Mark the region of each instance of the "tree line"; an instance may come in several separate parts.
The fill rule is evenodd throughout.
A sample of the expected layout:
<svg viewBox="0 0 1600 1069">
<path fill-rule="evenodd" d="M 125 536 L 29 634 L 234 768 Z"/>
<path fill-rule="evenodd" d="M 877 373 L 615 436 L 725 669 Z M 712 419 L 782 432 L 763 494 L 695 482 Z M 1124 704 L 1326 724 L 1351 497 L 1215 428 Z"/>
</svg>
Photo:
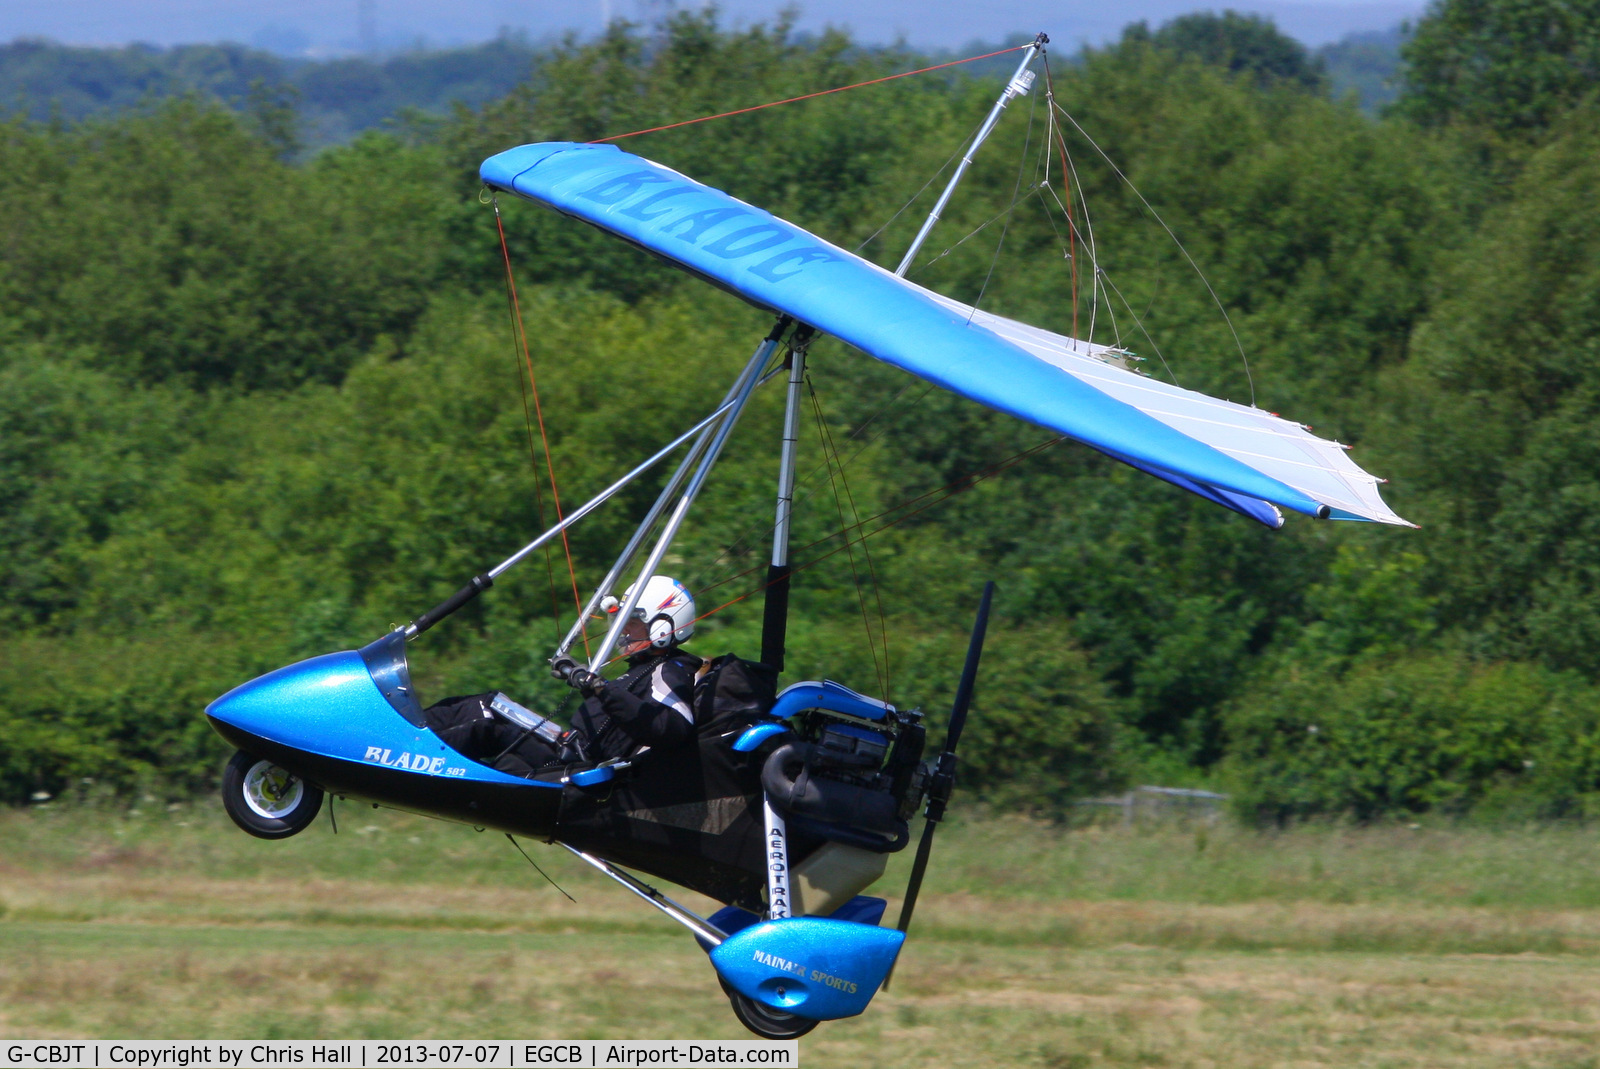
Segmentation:
<svg viewBox="0 0 1600 1069">
<path fill-rule="evenodd" d="M 0 45 L 0 114 L 21 113 L 36 121 L 74 122 L 136 109 L 154 99 L 189 94 L 247 111 L 271 104 L 290 104 L 296 113 L 298 146 L 306 152 L 345 142 L 366 129 L 423 122 L 449 114 L 457 104 L 476 109 L 536 76 L 536 68 L 555 51 L 508 29 L 490 42 L 440 49 L 417 47 L 388 54 L 315 58 L 275 53 L 234 43 L 104 48 L 64 45 L 47 40 L 22 38 Z M 1221 17 L 1202 15 L 1177 18 L 1154 31 L 1158 43 L 1236 69 L 1245 63 L 1264 70 L 1273 63 L 1304 66 L 1300 76 L 1316 79 L 1336 96 L 1353 91 L 1369 111 L 1394 99 L 1401 29 L 1352 35 L 1308 53 L 1264 22 L 1229 12 Z M 975 76 L 1001 77 L 1007 60 L 1000 56 L 965 68 Z M 960 58 L 952 52 L 928 57 L 939 61 Z"/>
<path fill-rule="evenodd" d="M 347 141 L 361 131 L 414 118 L 447 114 L 457 103 L 474 107 L 500 97 L 528 79 L 542 52 L 524 37 L 507 31 L 493 40 L 470 46 L 433 50 L 409 50 L 386 56 L 350 56 L 322 59 L 283 56 L 233 43 L 180 45 L 166 48 L 140 44 L 117 48 L 83 47 L 25 38 L 0 45 L 0 114 L 22 113 L 35 121 L 74 122 L 138 109 L 153 100 L 190 94 L 246 112 L 270 104 L 291 104 L 298 116 L 298 143 L 307 150 Z"/>
<path fill-rule="evenodd" d="M 1038 92 L 1016 103 L 937 230 L 914 279 L 986 309 L 1135 349 L 1148 373 L 1281 412 L 1349 445 L 1415 531 L 1294 519 L 1275 533 L 1033 428 L 932 389 L 827 340 L 814 348 L 803 455 L 788 679 L 827 676 L 942 718 L 982 577 L 1002 587 L 979 699 L 968 729 L 965 784 L 994 802 L 1048 812 L 1134 780 L 1228 788 L 1255 820 L 1423 813 L 1540 818 L 1588 816 L 1600 784 L 1600 467 L 1593 456 L 1600 366 L 1600 131 L 1588 73 L 1598 14 L 1552 7 L 1560 33 L 1525 5 L 1443 0 L 1407 42 L 1405 91 L 1379 119 L 1330 94 L 1314 58 L 1256 18 L 1193 17 L 1052 63 L 1050 89 L 1077 123 L 1064 136 L 1105 276 L 1081 270 L 1075 301 L 1069 252 L 1036 175 L 1048 120 Z M 189 95 L 78 122 L 10 120 L 0 142 L 0 798 L 136 789 L 175 796 L 208 788 L 224 753 L 199 711 L 226 688 L 289 660 L 364 642 L 436 601 L 554 518 L 512 343 L 494 208 L 481 199 L 475 168 L 485 156 L 525 141 L 592 139 L 883 76 L 923 58 L 767 25 L 728 31 L 707 11 L 543 50 L 530 78 L 497 99 L 302 155 L 283 101 L 235 110 Z M 759 313 L 580 223 L 501 198 L 561 498 L 582 500 L 705 413 L 768 326 Z M 626 146 L 893 266 L 939 186 L 932 183 L 994 99 L 991 80 L 918 77 L 639 138 Z M 755 654 L 783 400 L 759 393 L 669 565 L 710 609 L 693 648 Z M 417 644 L 413 661 L 424 697 L 496 688 L 559 710 L 543 659 L 574 613 L 564 560 L 536 560 Z M 579 583 L 596 582 L 655 489 L 646 481 L 572 532 Z M 845 552 L 840 529 L 885 512 L 901 521 Z M 1153 205 L 1207 274 L 1203 284 L 1146 205 Z M 1139 191 L 1101 161 L 1089 134 Z"/>
</svg>

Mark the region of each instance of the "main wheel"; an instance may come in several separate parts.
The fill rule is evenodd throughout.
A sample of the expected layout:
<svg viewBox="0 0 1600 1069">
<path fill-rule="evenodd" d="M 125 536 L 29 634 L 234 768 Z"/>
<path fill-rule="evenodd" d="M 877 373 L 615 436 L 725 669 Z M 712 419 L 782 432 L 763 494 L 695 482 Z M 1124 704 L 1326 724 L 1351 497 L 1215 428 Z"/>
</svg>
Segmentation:
<svg viewBox="0 0 1600 1069">
<path fill-rule="evenodd" d="M 750 1031 L 766 1039 L 777 1040 L 795 1039 L 808 1033 L 821 1023 L 815 1019 L 805 1018 L 775 1009 L 741 994 L 719 976 L 719 980 L 737 1018 Z"/>
<path fill-rule="evenodd" d="M 322 790 L 264 759 L 239 751 L 229 761 L 224 771 L 222 787 L 224 807 L 232 820 L 245 832 L 264 839 L 281 839 L 297 834 L 311 824 L 320 810 L 324 796 Z"/>
</svg>

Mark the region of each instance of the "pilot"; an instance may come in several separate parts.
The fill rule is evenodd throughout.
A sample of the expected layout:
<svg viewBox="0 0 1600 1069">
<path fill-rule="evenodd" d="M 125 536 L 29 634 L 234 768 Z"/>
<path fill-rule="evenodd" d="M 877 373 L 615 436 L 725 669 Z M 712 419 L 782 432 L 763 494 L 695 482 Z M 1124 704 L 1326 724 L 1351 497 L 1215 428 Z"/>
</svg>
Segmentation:
<svg viewBox="0 0 1600 1069">
<path fill-rule="evenodd" d="M 694 598 L 683 584 L 663 575 L 647 580 L 636 607 L 623 629 L 617 651 L 629 662 L 626 672 L 610 682 L 563 654 L 552 661 L 552 672 L 585 696 L 570 729 L 555 742 L 553 730 L 541 732 L 522 727 L 495 713 L 496 692 L 446 699 L 425 710 L 426 723 L 444 742 L 468 757 L 514 775 L 527 775 L 546 766 L 573 761 L 595 762 L 633 756 L 646 747 L 662 751 L 692 740 L 695 732 L 693 689 L 703 661 L 679 648 L 693 633 L 696 619 Z M 602 603 L 608 613 L 620 612 L 620 604 L 612 597 Z"/>
<path fill-rule="evenodd" d="M 552 660 L 552 672 L 586 697 L 573 720 L 573 729 L 565 741 L 579 760 L 598 761 L 632 756 L 643 748 L 668 749 L 689 742 L 695 734 L 694 685 L 703 661 L 679 647 L 693 635 L 696 618 L 694 598 L 681 582 L 658 574 L 647 581 L 628 620 L 624 623 L 618 651 L 627 658 L 628 670 L 610 682 L 564 655 Z M 622 606 L 610 597 L 602 604 L 608 613 L 617 613 Z"/>
</svg>

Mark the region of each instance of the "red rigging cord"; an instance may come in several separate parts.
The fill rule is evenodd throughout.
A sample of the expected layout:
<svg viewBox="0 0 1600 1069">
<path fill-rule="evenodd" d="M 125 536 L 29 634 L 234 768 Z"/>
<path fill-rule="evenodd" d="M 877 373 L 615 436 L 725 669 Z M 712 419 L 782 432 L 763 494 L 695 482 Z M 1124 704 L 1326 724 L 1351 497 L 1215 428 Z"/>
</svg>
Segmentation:
<svg viewBox="0 0 1600 1069">
<path fill-rule="evenodd" d="M 588 144 L 601 144 L 753 112 L 860 88 L 991 58 L 1033 47 L 1033 41 L 1024 44 L 851 84 L 725 112 L 609 136 L 592 140 Z M 540 402 L 514 280 L 506 237 L 496 201 L 495 206 L 496 225 L 500 240 L 516 327 L 517 340 L 520 345 L 534 399 L 534 405 L 557 513 L 558 522 L 564 518 Z M 578 588 L 567 532 L 563 529 L 562 539 L 575 602 L 580 616 L 582 612 L 582 600 Z M 697 618 L 702 619 L 757 592 L 752 591 Z M 886 528 L 923 510 L 919 509 L 883 526 Z M 845 544 L 838 549 L 848 549 L 853 543 L 845 531 Z M 583 637 L 586 653 L 589 649 L 585 627 Z M 815 563 L 840 550 L 835 550 L 809 563 Z M 859 520 L 854 526 L 858 531 L 867 521 Z M 863 534 L 856 541 L 864 541 L 867 535 Z M 878 612 L 882 616 L 881 599 Z"/>
<path fill-rule="evenodd" d="M 515 334 L 525 363 L 547 469 L 559 524 L 564 519 L 551 452 L 526 334 L 516 289 L 506 236 L 496 200 L 494 207 L 495 216 L 515 322 Z M 582 617 L 583 603 L 579 590 L 567 531 L 563 528 L 561 536 L 577 613 Z M 582 632 L 586 655 L 589 651 L 586 626 Z"/>
<path fill-rule="evenodd" d="M 541 528 L 546 524 L 542 493 L 542 482 L 537 476 L 538 461 L 534 438 L 532 413 L 528 401 L 528 383 L 523 374 L 523 364 L 519 351 L 523 338 L 512 276 L 508 268 L 505 277 L 505 282 L 508 302 L 507 309 L 512 334 L 514 367 L 518 376 L 519 392 L 524 412 L 530 467 L 535 474 L 534 487 L 536 513 Z M 556 626 L 559 641 L 560 602 L 555 587 L 553 566 L 550 555 L 550 547 L 546 544 L 544 551 L 553 622 Z M 494 204 L 498 228 L 500 224 L 497 202 Z M 507 251 L 502 241 L 503 255 Z"/>
<path fill-rule="evenodd" d="M 593 140 L 588 144 L 601 144 L 642 135 L 739 115 L 846 91 L 994 57 L 1033 47 L 1033 42 L 1000 50 L 843 86 L 725 112 L 610 136 Z"/>
</svg>

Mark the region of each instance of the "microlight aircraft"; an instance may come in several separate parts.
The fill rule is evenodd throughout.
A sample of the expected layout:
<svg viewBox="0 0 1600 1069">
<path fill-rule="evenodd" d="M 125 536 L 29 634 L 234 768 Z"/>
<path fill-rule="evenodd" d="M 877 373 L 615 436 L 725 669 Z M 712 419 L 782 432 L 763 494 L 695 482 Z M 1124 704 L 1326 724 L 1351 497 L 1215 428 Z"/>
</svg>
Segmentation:
<svg viewBox="0 0 1600 1069">
<path fill-rule="evenodd" d="M 936 828 L 952 792 L 959 736 L 973 694 L 993 587 L 984 590 L 942 753 L 924 763 L 921 717 L 829 681 L 800 681 L 764 699 L 757 693 L 736 716 L 702 722 L 689 756 L 556 765 L 524 779 L 456 753 L 428 729 L 408 671 L 407 644 L 492 586 L 496 579 L 681 447 L 686 453 L 555 654 L 567 654 L 584 624 L 629 574 L 637 576 L 588 666 L 597 673 L 607 664 L 648 577 L 655 575 L 754 390 L 773 378 L 787 379 L 787 398 L 761 656 L 773 682 L 784 661 L 797 421 L 808 346 L 821 332 L 945 389 L 1055 432 L 1269 527 L 1281 527 L 1285 514 L 1406 525 L 1379 497 L 1377 479 L 1350 462 L 1344 447 L 1258 408 L 1188 391 L 1129 369 L 1126 351 L 999 317 L 918 286 L 903 277 L 978 150 L 1012 100 L 1029 92 L 1047 37 L 1032 42 L 899 266 L 891 272 L 773 215 L 657 163 L 606 144 L 546 143 L 518 146 L 487 159 L 479 171 L 486 186 L 587 222 L 775 315 L 775 323 L 711 413 L 556 525 L 422 615 L 358 650 L 331 653 L 279 669 L 232 690 L 206 709 L 211 725 L 238 750 L 224 774 L 224 803 L 243 830 L 264 838 L 286 838 L 310 825 L 326 792 L 560 844 L 687 928 L 704 950 L 740 1021 L 762 1037 L 793 1038 L 826 1021 L 861 1014 L 888 977 L 906 937 Z M 925 821 L 898 925 L 884 928 L 885 900 L 858 894 L 884 871 L 885 856 L 909 845 L 908 820 L 923 806 Z M 640 880 L 632 868 L 726 903 L 703 918 Z"/>
</svg>

